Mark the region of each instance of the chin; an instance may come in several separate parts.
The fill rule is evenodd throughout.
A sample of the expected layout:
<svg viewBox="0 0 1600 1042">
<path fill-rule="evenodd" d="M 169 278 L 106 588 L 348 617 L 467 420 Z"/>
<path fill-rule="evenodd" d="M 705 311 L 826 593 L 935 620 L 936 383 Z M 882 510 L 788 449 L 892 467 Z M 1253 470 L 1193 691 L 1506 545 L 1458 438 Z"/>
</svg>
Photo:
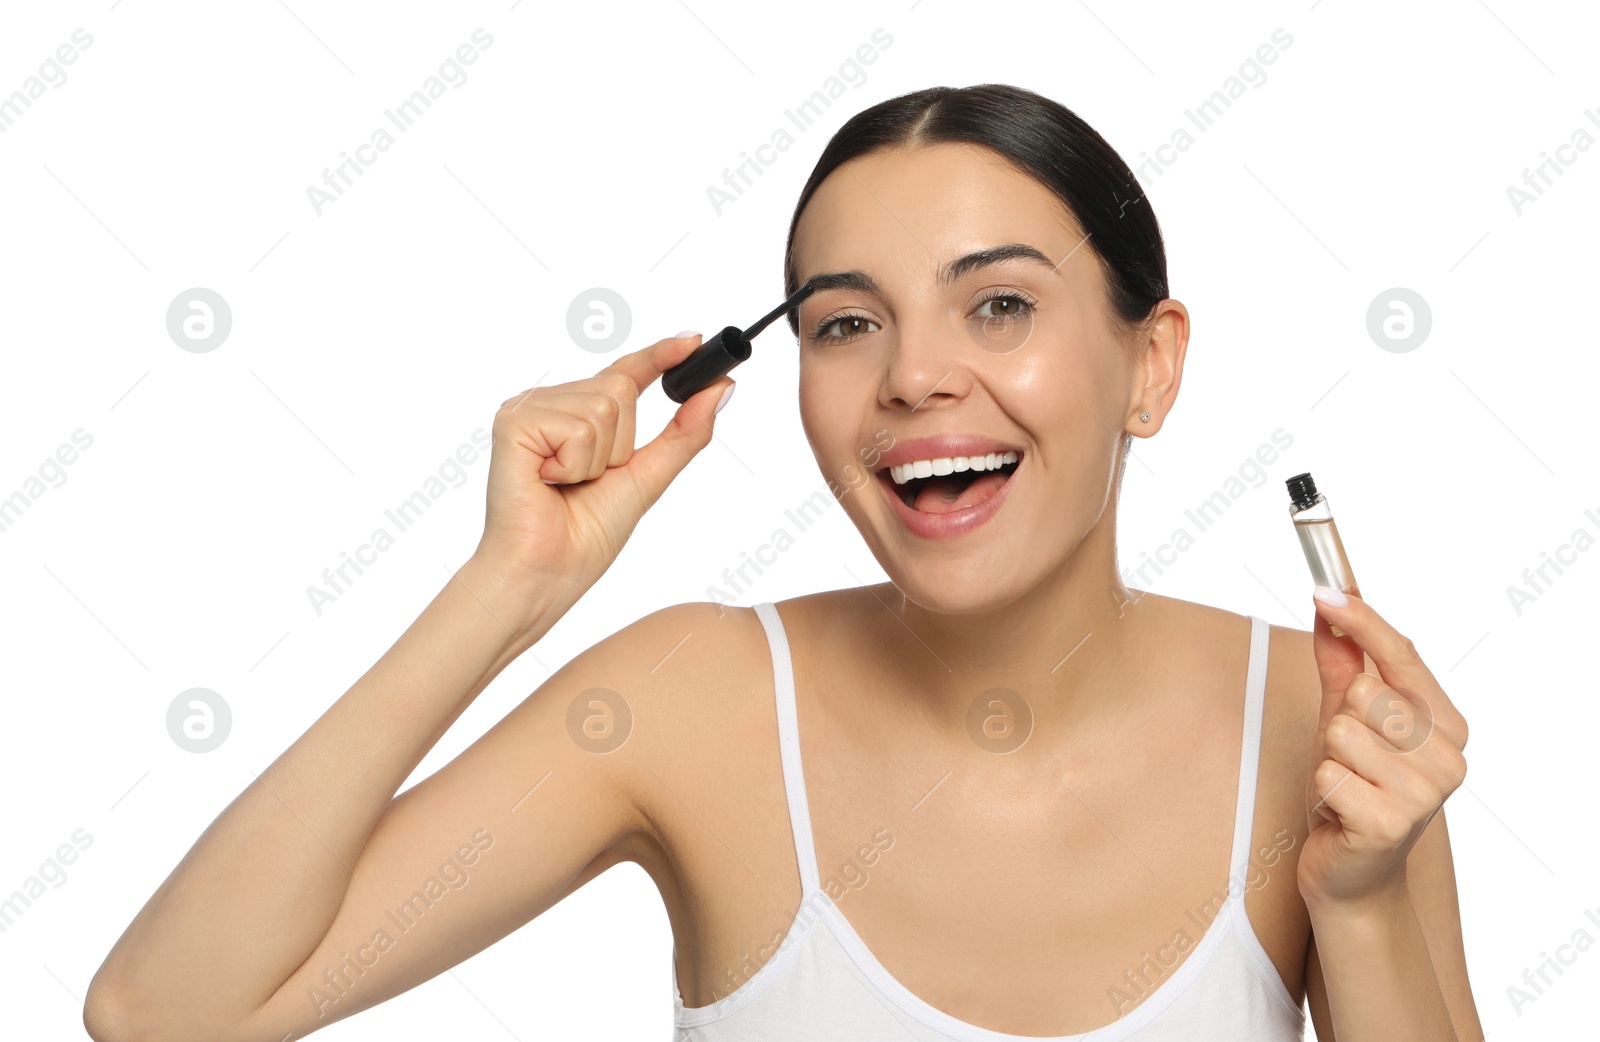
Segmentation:
<svg viewBox="0 0 1600 1042">
<path fill-rule="evenodd" d="M 946 615 L 964 615 L 985 613 L 1004 608 L 1027 594 L 1039 580 L 1039 576 L 1023 574 L 1016 570 L 1015 561 L 997 562 L 986 559 L 988 555 L 981 554 L 960 558 L 941 558 L 927 554 L 913 562 L 879 558 L 891 582 L 906 598 L 924 611 Z"/>
</svg>

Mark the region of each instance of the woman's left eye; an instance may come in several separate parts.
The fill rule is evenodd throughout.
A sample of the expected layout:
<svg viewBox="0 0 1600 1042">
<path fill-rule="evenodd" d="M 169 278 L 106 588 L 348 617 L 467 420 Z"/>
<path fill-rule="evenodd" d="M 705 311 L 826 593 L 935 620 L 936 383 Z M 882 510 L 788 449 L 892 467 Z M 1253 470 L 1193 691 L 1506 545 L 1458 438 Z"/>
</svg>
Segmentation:
<svg viewBox="0 0 1600 1042">
<path fill-rule="evenodd" d="M 977 316 L 986 320 L 999 319 L 1010 319 L 1024 316 L 1031 312 L 1035 302 L 1016 293 L 998 292 L 993 295 L 985 298 L 978 307 Z M 986 311 L 992 305 L 998 306 Z"/>
</svg>

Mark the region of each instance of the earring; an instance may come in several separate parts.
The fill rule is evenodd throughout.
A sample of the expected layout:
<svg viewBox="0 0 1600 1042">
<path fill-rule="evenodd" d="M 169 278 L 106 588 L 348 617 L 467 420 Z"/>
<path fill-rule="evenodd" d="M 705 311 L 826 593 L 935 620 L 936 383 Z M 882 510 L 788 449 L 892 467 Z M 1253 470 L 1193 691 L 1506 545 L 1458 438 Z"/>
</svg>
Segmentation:
<svg viewBox="0 0 1600 1042">
<path fill-rule="evenodd" d="M 1143 422 L 1149 422 L 1150 418 L 1150 415 L 1148 411 L 1142 411 L 1140 415 L 1140 420 Z"/>
</svg>

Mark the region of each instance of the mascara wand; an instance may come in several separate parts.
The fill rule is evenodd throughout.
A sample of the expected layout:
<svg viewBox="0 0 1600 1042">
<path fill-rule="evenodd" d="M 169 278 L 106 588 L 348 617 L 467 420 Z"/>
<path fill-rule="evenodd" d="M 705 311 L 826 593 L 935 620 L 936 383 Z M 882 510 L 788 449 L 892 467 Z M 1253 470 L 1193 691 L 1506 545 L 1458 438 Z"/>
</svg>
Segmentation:
<svg viewBox="0 0 1600 1042">
<path fill-rule="evenodd" d="M 775 319 L 794 308 L 815 290 L 808 282 L 775 309 L 744 330 L 734 326 L 727 326 L 704 343 L 682 362 L 665 372 L 662 379 L 663 390 L 672 401 L 680 404 L 750 357 L 752 350 L 751 341 Z"/>
</svg>

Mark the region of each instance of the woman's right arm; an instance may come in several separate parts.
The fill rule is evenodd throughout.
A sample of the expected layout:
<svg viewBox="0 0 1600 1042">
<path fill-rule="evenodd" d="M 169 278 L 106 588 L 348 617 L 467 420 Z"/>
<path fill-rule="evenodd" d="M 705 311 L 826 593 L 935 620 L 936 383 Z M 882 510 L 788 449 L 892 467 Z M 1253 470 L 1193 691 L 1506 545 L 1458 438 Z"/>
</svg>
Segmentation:
<svg viewBox="0 0 1600 1042">
<path fill-rule="evenodd" d="M 713 409 L 730 381 L 724 378 L 683 404 L 659 437 L 634 451 L 634 405 L 639 392 L 698 345 L 695 339 L 670 339 L 620 359 L 595 377 L 510 398 L 496 415 L 484 536 L 478 548 L 393 646 L 216 818 L 129 925 L 90 983 L 84 1025 L 96 1042 L 154 1042 L 202 1037 L 229 1042 L 276 1042 L 305 1034 L 413 987 L 494 943 L 624 856 L 629 839 L 645 826 L 631 798 L 624 759 L 599 755 L 586 734 L 569 730 L 568 705 L 590 687 L 614 688 L 649 626 L 643 619 L 576 657 L 453 762 L 397 798 L 395 792 L 451 724 L 502 669 L 547 632 L 608 567 L 640 518 L 711 435 Z M 648 615 L 659 621 L 693 606 Z"/>
</svg>

